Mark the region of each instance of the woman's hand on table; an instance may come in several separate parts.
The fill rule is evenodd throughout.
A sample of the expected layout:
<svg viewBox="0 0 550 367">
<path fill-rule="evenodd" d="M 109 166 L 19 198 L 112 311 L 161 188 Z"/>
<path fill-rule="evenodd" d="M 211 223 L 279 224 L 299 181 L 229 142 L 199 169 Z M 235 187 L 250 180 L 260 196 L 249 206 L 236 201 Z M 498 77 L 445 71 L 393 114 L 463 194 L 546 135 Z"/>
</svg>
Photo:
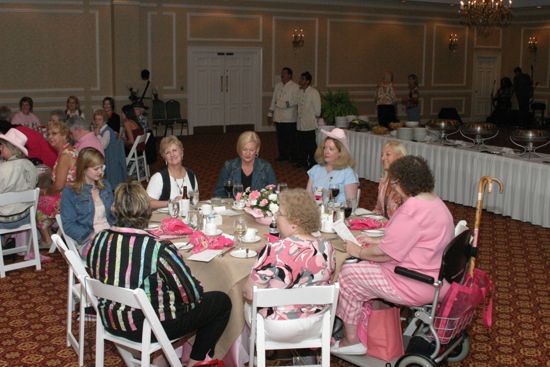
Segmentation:
<svg viewBox="0 0 550 367">
<path fill-rule="evenodd" d="M 345 245 L 346 251 L 350 256 L 361 259 L 360 258 L 360 254 L 362 247 L 357 245 L 352 242 L 348 240 L 349 241 L 345 241 Z"/>
<path fill-rule="evenodd" d="M 369 236 L 365 234 L 361 234 L 356 237 L 359 242 L 363 244 L 374 245 L 376 245 L 380 243 L 382 238 L 380 237 L 376 238 L 370 237 Z"/>
</svg>

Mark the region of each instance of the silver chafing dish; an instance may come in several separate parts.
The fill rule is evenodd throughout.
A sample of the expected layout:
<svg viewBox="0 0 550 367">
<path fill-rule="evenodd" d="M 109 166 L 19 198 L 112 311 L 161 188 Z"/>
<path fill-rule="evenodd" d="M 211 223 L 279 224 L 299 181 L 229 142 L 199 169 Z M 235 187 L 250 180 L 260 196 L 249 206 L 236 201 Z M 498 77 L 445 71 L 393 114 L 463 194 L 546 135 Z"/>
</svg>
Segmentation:
<svg viewBox="0 0 550 367">
<path fill-rule="evenodd" d="M 529 159 L 534 158 L 540 158 L 541 156 L 535 152 L 536 150 L 550 143 L 550 132 L 546 130 L 538 129 L 517 129 L 512 132 L 510 138 L 511 142 L 520 147 L 523 148 L 523 153 L 520 155 L 525 156 Z M 536 146 L 535 143 L 542 143 Z M 521 142 L 525 144 L 517 143 Z"/>
<path fill-rule="evenodd" d="M 486 148 L 484 142 L 488 140 L 492 139 L 498 135 L 499 131 L 497 125 L 492 123 L 482 122 L 469 122 L 463 124 L 460 128 L 460 132 L 462 136 L 469 140 L 471 140 L 476 148 L 481 150 Z"/>
<path fill-rule="evenodd" d="M 426 124 L 426 128 L 431 132 L 437 133 L 440 143 L 448 143 L 447 137 L 459 131 L 460 123 L 456 120 L 447 120 L 439 119 L 437 120 L 431 120 Z"/>
</svg>

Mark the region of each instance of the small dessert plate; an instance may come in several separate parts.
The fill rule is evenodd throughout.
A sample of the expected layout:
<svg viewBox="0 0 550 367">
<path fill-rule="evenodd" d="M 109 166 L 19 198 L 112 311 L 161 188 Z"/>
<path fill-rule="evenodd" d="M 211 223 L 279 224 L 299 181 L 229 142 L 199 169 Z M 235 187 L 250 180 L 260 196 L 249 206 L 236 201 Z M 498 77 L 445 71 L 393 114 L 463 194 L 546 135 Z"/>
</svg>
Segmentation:
<svg viewBox="0 0 550 367">
<path fill-rule="evenodd" d="M 237 258 L 249 258 L 256 257 L 257 253 L 255 250 L 252 250 L 243 248 L 239 248 L 230 252 L 230 255 Z"/>
<path fill-rule="evenodd" d="M 261 237 L 257 235 L 256 235 L 254 239 L 248 239 L 244 237 L 242 238 L 242 242 L 245 243 L 255 243 L 261 240 Z"/>
<path fill-rule="evenodd" d="M 217 229 L 215 233 L 213 234 L 211 234 L 205 233 L 206 236 L 211 237 L 215 237 L 220 235 L 224 232 L 220 229 Z"/>
</svg>

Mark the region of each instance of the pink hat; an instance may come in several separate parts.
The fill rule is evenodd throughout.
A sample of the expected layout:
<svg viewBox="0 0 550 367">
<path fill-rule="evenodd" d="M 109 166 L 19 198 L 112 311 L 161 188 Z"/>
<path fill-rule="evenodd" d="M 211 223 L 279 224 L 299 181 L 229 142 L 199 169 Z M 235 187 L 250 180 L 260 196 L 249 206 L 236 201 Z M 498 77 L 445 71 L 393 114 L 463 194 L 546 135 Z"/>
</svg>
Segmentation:
<svg viewBox="0 0 550 367">
<path fill-rule="evenodd" d="M 26 155 L 24 156 L 28 156 L 28 152 L 26 148 L 25 149 L 25 145 L 27 141 L 27 136 L 18 130 L 14 128 L 12 128 L 8 130 L 6 134 L 0 134 L 0 139 L 3 140 L 7 141 L 20 150 Z"/>
<path fill-rule="evenodd" d="M 344 130 L 339 128 L 334 128 L 334 129 L 330 131 L 322 129 L 321 128 L 321 132 L 329 138 L 339 141 L 347 150 L 350 154 L 351 152 L 348 143 L 348 141 Z"/>
</svg>

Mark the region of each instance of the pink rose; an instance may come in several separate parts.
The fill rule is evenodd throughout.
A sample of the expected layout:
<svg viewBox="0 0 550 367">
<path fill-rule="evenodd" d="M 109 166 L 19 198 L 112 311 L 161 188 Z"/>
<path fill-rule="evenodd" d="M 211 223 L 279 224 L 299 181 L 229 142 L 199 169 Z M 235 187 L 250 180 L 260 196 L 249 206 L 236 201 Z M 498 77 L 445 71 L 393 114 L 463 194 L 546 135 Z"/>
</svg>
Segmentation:
<svg viewBox="0 0 550 367">
<path fill-rule="evenodd" d="M 235 198 L 235 201 L 240 201 L 242 196 L 242 192 L 240 192 L 238 193 L 237 194 Z"/>
<path fill-rule="evenodd" d="M 264 199 L 261 200 L 259 205 L 262 206 L 262 207 L 267 205 L 268 204 L 268 200 L 264 198 Z"/>
<path fill-rule="evenodd" d="M 260 192 L 258 191 L 252 191 L 249 196 L 250 200 L 255 200 L 259 198 L 260 196 Z"/>
</svg>

